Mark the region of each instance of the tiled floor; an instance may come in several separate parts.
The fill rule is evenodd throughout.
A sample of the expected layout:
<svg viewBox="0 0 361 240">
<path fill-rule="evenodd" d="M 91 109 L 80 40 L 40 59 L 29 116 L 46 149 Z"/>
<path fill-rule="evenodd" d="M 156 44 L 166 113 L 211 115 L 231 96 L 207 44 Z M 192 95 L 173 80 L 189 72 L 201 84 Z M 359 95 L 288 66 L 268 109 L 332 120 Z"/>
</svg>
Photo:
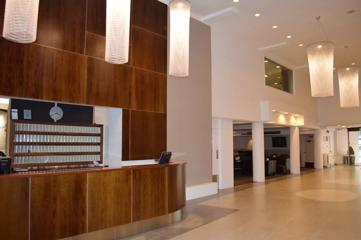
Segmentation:
<svg viewBox="0 0 361 240">
<path fill-rule="evenodd" d="M 349 167 L 339 166 L 334 168 L 311 172 L 300 176 L 284 178 L 276 181 L 272 181 L 267 184 L 253 184 L 206 200 L 198 201 L 189 212 L 187 219 L 175 225 L 131 238 L 139 240 L 150 239 L 173 239 L 180 240 L 197 239 L 218 240 L 222 239 L 267 240 L 283 240 L 287 239 L 298 240 L 338 240 L 342 239 L 361 240 L 361 172 L 360 167 Z M 177 227 L 179 231 L 174 231 Z"/>
</svg>

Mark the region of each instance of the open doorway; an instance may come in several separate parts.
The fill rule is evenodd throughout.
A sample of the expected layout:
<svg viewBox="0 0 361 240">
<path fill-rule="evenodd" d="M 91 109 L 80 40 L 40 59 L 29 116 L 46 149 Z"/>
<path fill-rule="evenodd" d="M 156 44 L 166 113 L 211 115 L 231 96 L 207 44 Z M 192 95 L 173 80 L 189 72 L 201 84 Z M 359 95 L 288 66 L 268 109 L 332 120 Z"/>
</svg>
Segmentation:
<svg viewBox="0 0 361 240">
<path fill-rule="evenodd" d="M 253 146 L 252 137 L 252 125 L 249 123 L 235 123 L 233 126 L 233 142 L 234 150 L 233 148 L 234 170 L 234 186 L 243 185 L 241 184 L 249 183 L 253 182 L 253 158 L 252 154 L 253 154 L 252 150 Z"/>
<path fill-rule="evenodd" d="M 351 165 L 361 165 L 361 139 L 360 128 L 349 128 L 348 131 L 348 144 L 349 142 L 348 151 L 349 159 L 348 164 Z"/>
<path fill-rule="evenodd" d="M 314 167 L 314 135 L 312 134 L 302 134 L 300 137 L 300 142 L 301 162 L 301 170 L 313 169 Z"/>
<path fill-rule="evenodd" d="M 290 132 L 289 128 L 282 126 L 269 124 L 265 124 L 264 131 L 264 139 L 265 171 L 266 180 L 267 179 L 290 174 Z M 233 128 L 233 137 L 234 149 L 233 153 L 234 157 L 234 185 L 236 186 L 248 183 L 253 182 L 253 157 L 252 124 L 250 123 L 234 123 Z"/>
</svg>

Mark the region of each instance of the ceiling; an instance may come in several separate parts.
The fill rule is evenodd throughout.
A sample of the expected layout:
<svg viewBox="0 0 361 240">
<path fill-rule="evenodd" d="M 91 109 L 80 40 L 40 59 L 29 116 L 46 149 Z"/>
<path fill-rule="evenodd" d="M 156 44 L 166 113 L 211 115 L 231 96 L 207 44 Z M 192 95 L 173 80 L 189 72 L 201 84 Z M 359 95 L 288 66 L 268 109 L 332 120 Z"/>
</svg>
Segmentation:
<svg viewBox="0 0 361 240">
<path fill-rule="evenodd" d="M 286 61 L 291 65 L 297 68 L 301 68 L 307 66 L 306 50 L 305 46 L 314 42 L 325 40 L 331 41 L 335 43 L 335 67 L 347 66 L 354 62 L 361 68 L 361 0 L 239 0 L 238 4 L 230 0 L 189 0 L 192 4 L 192 16 L 212 26 L 214 24 L 224 21 L 233 26 L 235 30 L 242 34 L 247 34 L 260 50 L 280 58 Z M 321 16 L 321 24 L 314 18 Z M 259 17 L 254 16 L 255 13 L 261 13 Z M 343 49 L 345 45 L 349 46 L 348 50 Z M 273 25 L 278 25 L 277 29 L 272 28 Z M 292 35 L 291 39 L 286 38 L 287 35 Z M 302 47 L 298 46 L 301 42 L 304 46 Z M 351 10 L 355 11 L 352 13 L 347 13 Z"/>
</svg>

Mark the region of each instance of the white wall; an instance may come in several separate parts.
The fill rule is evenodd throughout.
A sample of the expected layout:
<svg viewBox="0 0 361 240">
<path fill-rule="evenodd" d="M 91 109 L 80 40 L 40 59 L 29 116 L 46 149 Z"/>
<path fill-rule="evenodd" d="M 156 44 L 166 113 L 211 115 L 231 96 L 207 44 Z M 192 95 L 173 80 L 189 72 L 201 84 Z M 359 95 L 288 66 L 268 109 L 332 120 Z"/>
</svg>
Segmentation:
<svg viewBox="0 0 361 240">
<path fill-rule="evenodd" d="M 231 21 L 224 19 L 212 24 L 212 91 L 213 117 L 225 118 L 248 121 L 261 121 L 260 106 L 261 101 L 269 101 L 272 109 L 282 110 L 304 115 L 306 126 L 312 127 L 316 127 L 316 100 L 311 97 L 309 80 L 307 68 L 294 71 L 295 94 L 289 94 L 273 88 L 265 86 L 264 53 L 259 51 L 253 43 L 252 40 L 247 37 L 247 33 L 239 29 L 235 31 L 235 27 Z M 288 67 L 293 67 L 288 63 L 278 61 Z"/>
<path fill-rule="evenodd" d="M 234 172 L 233 149 L 234 149 L 233 142 L 233 121 L 228 119 L 213 119 L 213 130 L 215 142 L 214 146 L 218 152 L 218 159 L 212 163 L 217 165 L 218 185 L 218 189 L 225 189 L 234 187 Z"/>
<path fill-rule="evenodd" d="M 347 129 L 338 129 L 336 132 L 336 150 L 337 154 L 336 163 L 339 164 L 343 164 L 343 156 L 347 155 L 348 153 L 348 134 Z"/>
<path fill-rule="evenodd" d="M 187 186 L 191 186 L 211 182 L 212 178 L 212 124 L 211 101 L 211 32 L 210 27 L 193 19 L 192 18 L 190 28 L 190 76 L 187 78 L 180 78 L 168 77 L 167 112 L 167 150 L 177 153 L 183 153 L 182 159 L 187 161 L 186 172 L 186 182 Z"/>
<path fill-rule="evenodd" d="M 122 158 L 122 109 L 118 108 L 94 107 L 94 123 L 99 124 L 103 124 L 103 137 L 104 135 L 103 150 L 104 164 L 108 164 L 111 166 L 116 166 L 121 164 Z"/>
<path fill-rule="evenodd" d="M 340 108 L 339 87 L 337 75 L 335 73 L 334 80 L 334 85 L 335 91 L 334 89 L 335 96 L 326 98 L 318 98 L 317 103 L 318 123 L 322 126 L 327 126 L 346 125 L 361 124 L 361 107 L 355 108 Z M 360 93 L 361 91 L 361 84 L 359 84 Z M 361 93 L 360 96 L 361 98 Z"/>
</svg>

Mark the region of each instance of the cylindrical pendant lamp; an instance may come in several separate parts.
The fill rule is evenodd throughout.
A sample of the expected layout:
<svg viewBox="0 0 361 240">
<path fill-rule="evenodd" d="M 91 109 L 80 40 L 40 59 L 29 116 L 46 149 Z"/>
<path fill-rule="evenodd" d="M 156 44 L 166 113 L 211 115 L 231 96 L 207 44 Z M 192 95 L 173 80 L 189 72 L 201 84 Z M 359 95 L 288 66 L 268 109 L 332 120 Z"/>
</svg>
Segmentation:
<svg viewBox="0 0 361 240">
<path fill-rule="evenodd" d="M 3 31 L 3 37 L 7 40 L 19 43 L 31 43 L 36 41 L 37 31 L 38 18 L 39 4 L 39 0 L 6 0 L 5 9 Z"/>
<path fill-rule="evenodd" d="M 130 19 L 131 11 L 131 0 L 107 0 L 106 5 L 106 42 L 105 61 L 114 64 L 124 64 L 128 62 L 129 58 Z"/>
<path fill-rule="evenodd" d="M 185 0 L 174 0 L 169 3 L 170 13 L 170 50 L 169 69 L 169 73 L 171 76 L 182 77 L 187 77 L 189 74 L 189 40 L 191 5 L 189 1 Z"/>
<path fill-rule="evenodd" d="M 311 95 L 314 97 L 328 97 L 334 95 L 333 78 L 334 56 L 334 47 L 333 43 L 329 42 L 320 42 L 308 46 L 307 51 L 309 67 L 311 87 Z"/>
<path fill-rule="evenodd" d="M 340 106 L 343 108 L 355 107 L 359 107 L 359 69 L 356 67 L 346 67 L 348 68 L 343 68 L 338 70 L 338 74 L 340 93 Z"/>
</svg>

